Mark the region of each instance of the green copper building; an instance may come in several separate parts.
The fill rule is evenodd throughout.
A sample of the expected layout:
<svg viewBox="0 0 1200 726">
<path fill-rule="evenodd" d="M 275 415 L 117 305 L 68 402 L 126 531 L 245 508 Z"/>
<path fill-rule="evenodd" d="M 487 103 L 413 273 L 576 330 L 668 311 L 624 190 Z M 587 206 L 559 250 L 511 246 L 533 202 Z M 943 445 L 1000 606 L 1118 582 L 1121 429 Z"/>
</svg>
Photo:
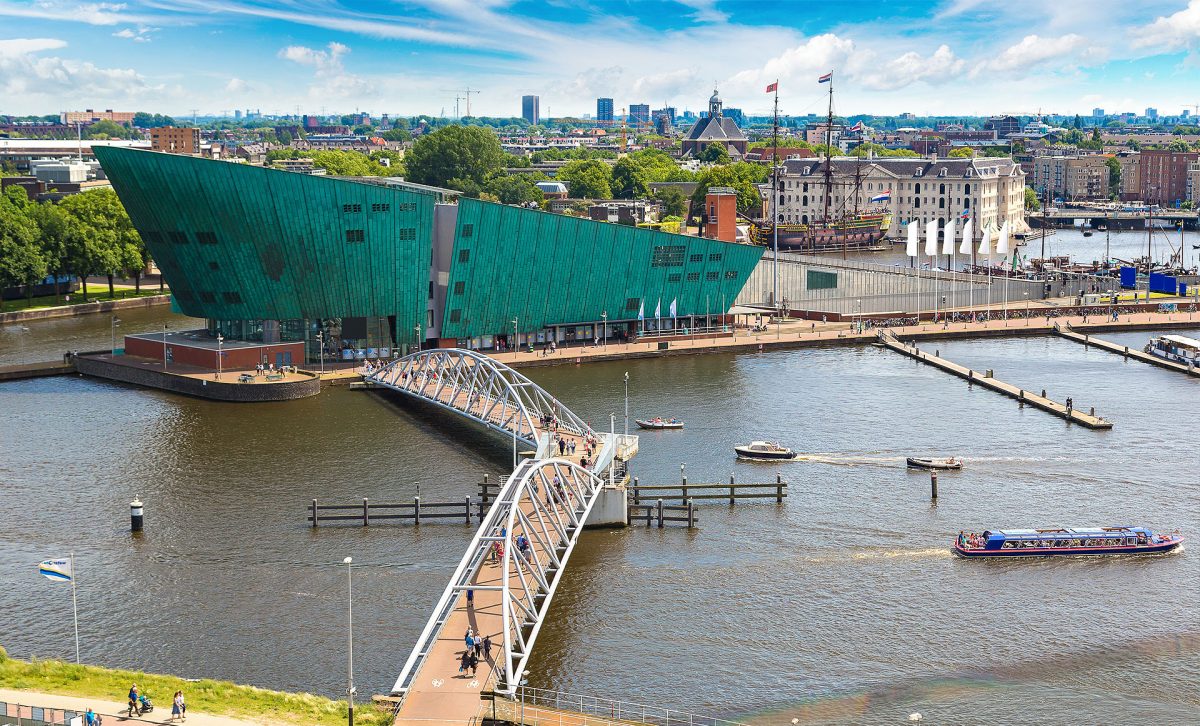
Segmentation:
<svg viewBox="0 0 1200 726">
<path fill-rule="evenodd" d="M 99 146 L 95 153 L 171 289 L 176 306 L 187 315 L 207 319 L 210 334 L 248 341 L 304 341 L 311 360 L 323 346 L 328 357 L 388 357 L 418 344 L 480 348 L 620 337 L 638 332 L 703 325 L 705 318 L 728 310 L 763 253 L 762 248 L 581 219 L 470 199 L 456 199 L 456 192 L 381 178 L 322 177 L 181 155 Z"/>
</svg>

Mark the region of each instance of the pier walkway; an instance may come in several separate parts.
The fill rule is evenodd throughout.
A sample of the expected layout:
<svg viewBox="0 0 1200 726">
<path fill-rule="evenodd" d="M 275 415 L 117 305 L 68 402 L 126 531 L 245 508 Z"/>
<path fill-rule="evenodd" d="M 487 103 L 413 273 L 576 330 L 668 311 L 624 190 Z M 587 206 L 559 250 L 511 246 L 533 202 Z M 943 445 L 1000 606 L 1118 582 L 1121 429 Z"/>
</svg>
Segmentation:
<svg viewBox="0 0 1200 726">
<path fill-rule="evenodd" d="M 373 387 L 386 388 L 465 417 L 537 450 L 532 459 L 523 460 L 498 492 L 401 671 L 391 693 L 399 698 L 395 724 L 465 724 L 480 714 L 482 690 L 512 695 L 520 685 L 529 657 L 557 587 L 586 520 L 607 492 L 624 500 L 623 476 L 616 473 L 637 452 L 637 437 L 597 431 L 542 388 L 519 373 L 487 356 L 459 349 L 439 349 L 415 353 L 364 375 L 364 381 Z M 467 631 L 490 638 L 493 652 L 480 659 L 477 673 L 459 673 Z M 575 454 L 559 455 L 558 440 L 576 445 Z"/>
<path fill-rule="evenodd" d="M 1063 338 L 1089 346 L 1094 346 L 1102 350 L 1121 355 L 1127 359 L 1132 359 L 1178 372 L 1193 376 L 1200 377 L 1200 368 L 1178 363 L 1134 349 L 1105 340 L 1091 337 L 1091 335 L 1079 333 L 1073 330 L 1056 325 L 1054 329 L 1055 334 Z"/>
<path fill-rule="evenodd" d="M 879 341 L 888 348 L 919 361 L 928 364 L 962 378 L 972 384 L 977 384 L 1017 400 L 1023 404 L 1028 404 L 1059 417 L 1092 429 L 1110 429 L 1114 426 L 1111 421 L 1031 392 L 993 377 L 990 371 L 977 371 L 920 350 L 916 345 L 903 342 L 898 339 L 890 331 L 880 330 L 878 335 Z"/>
</svg>

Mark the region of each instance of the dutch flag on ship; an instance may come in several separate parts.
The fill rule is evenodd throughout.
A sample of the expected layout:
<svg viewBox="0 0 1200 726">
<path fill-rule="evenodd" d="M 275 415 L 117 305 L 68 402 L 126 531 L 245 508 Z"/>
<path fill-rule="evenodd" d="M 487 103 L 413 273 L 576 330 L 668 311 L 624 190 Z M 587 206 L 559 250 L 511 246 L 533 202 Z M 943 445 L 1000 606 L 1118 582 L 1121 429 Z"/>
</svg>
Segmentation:
<svg viewBox="0 0 1200 726">
<path fill-rule="evenodd" d="M 878 195 L 871 198 L 869 203 L 890 202 L 891 191 L 889 188 L 888 190 Z"/>
<path fill-rule="evenodd" d="M 818 83 L 823 83 L 830 82 L 832 78 L 832 72 L 826 74 L 819 77 Z"/>
</svg>

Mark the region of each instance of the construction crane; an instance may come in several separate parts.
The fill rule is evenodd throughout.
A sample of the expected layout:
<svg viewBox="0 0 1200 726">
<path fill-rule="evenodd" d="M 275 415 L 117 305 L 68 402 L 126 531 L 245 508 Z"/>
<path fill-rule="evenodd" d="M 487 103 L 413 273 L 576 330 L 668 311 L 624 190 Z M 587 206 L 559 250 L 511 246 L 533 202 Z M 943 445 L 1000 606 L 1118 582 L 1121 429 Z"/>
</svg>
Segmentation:
<svg viewBox="0 0 1200 726">
<path fill-rule="evenodd" d="M 626 108 L 622 106 L 621 113 L 621 134 L 620 153 L 624 154 L 626 150 L 627 139 L 626 132 Z"/>
<path fill-rule="evenodd" d="M 445 92 L 451 92 L 464 95 L 456 98 L 456 116 L 457 114 L 457 101 L 465 98 L 466 102 L 466 114 L 469 118 L 471 115 L 471 109 L 470 105 L 471 101 L 470 96 L 473 94 L 479 95 L 480 91 L 471 89 L 470 87 L 463 89 L 441 89 Z"/>
</svg>

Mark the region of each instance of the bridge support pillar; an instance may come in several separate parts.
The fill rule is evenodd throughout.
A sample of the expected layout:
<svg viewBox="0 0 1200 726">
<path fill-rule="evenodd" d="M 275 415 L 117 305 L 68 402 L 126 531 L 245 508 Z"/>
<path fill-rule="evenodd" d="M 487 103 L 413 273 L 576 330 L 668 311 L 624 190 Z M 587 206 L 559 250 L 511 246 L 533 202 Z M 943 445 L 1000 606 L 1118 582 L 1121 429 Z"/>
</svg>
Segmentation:
<svg viewBox="0 0 1200 726">
<path fill-rule="evenodd" d="M 609 487 L 605 485 L 600 492 L 591 512 L 584 524 L 585 528 L 627 527 L 628 523 L 628 503 L 626 489 L 620 486 Z"/>
</svg>

